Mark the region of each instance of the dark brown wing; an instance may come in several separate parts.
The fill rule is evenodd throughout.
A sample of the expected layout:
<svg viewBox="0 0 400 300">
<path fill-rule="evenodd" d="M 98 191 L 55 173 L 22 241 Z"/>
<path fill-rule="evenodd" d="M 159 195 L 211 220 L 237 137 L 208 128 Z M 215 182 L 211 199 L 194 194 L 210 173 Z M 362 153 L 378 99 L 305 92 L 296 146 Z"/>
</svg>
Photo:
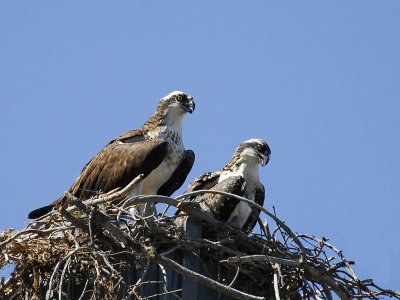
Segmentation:
<svg viewBox="0 0 400 300">
<path fill-rule="evenodd" d="M 199 190 L 208 189 L 212 188 L 216 183 L 217 185 L 220 176 L 220 172 L 207 172 L 200 176 L 190 183 L 188 189 L 185 191 L 186 193 Z"/>
<path fill-rule="evenodd" d="M 109 142 L 109 144 L 111 144 L 117 141 L 123 142 L 126 143 L 133 143 L 137 142 L 144 141 L 146 140 L 144 135 L 145 135 L 144 131 L 142 129 L 138 129 L 136 130 L 131 130 L 124 133 L 120 135 L 114 139 Z"/>
<path fill-rule="evenodd" d="M 89 164 L 91 164 L 92 160 L 97 158 L 98 155 L 102 153 L 102 151 L 110 145 L 120 142 L 127 143 L 132 143 L 146 141 L 143 130 L 141 129 L 137 129 L 139 130 L 131 130 L 124 133 L 120 135 L 112 140 L 95 156 L 82 168 L 81 175 L 85 170 Z M 57 199 L 52 203 L 56 203 L 59 199 Z"/>
<path fill-rule="evenodd" d="M 195 153 L 191 150 L 186 150 L 182 159 L 176 170 L 174 172 L 169 180 L 160 187 L 158 191 L 158 195 L 171 196 L 174 192 L 180 188 L 186 179 L 188 175 L 191 170 L 195 160 Z"/>
<path fill-rule="evenodd" d="M 119 187 L 122 188 L 128 184 L 136 177 L 143 173 L 145 177 L 160 164 L 166 155 L 168 148 L 167 142 L 163 140 L 146 140 L 142 141 L 125 143 L 117 140 L 107 146 L 94 158 L 93 158 L 85 168 L 70 190 L 72 194 L 81 199 L 86 199 L 101 192 L 107 192 Z"/>
<path fill-rule="evenodd" d="M 220 172 L 207 172 L 202 175 L 198 177 L 189 184 L 188 189 L 183 193 L 187 193 L 199 190 L 204 190 L 212 188 L 216 183 L 217 185 L 220 176 Z M 189 197 L 185 199 L 193 201 L 196 197 Z M 180 212 L 180 211 L 179 208 L 175 213 L 177 216 Z"/>
<path fill-rule="evenodd" d="M 228 221 L 231 214 L 239 202 L 239 200 L 227 196 L 216 194 L 209 194 L 207 193 L 200 196 L 196 197 L 195 202 L 199 202 L 202 210 L 212 214 L 218 219 L 222 221 Z M 223 181 L 213 186 L 210 190 L 221 191 L 226 192 L 240 196 L 243 196 L 243 192 L 244 178 L 240 176 L 236 176 L 234 177 L 230 177 Z"/>
<path fill-rule="evenodd" d="M 260 211 L 254 208 L 252 208 L 252 212 L 243 227 L 243 229 L 246 233 L 247 234 L 251 233 L 258 220 L 260 213 Z M 260 186 L 256 191 L 255 198 L 255 203 L 260 204 L 258 205 L 263 206 L 265 198 L 265 189 L 264 187 L 261 183 Z"/>
</svg>

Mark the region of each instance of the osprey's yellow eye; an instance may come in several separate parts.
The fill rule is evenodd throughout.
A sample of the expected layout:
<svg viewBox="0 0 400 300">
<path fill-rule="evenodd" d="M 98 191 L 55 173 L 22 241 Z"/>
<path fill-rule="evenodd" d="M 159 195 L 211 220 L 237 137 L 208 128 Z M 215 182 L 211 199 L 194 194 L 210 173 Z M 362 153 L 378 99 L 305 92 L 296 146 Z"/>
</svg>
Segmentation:
<svg viewBox="0 0 400 300">
<path fill-rule="evenodd" d="M 257 144 L 257 150 L 260 152 L 264 152 L 265 151 L 264 146 L 259 144 L 258 146 Z"/>
<path fill-rule="evenodd" d="M 181 101 L 183 99 L 182 95 L 178 95 L 177 98 L 177 100 Z"/>
</svg>

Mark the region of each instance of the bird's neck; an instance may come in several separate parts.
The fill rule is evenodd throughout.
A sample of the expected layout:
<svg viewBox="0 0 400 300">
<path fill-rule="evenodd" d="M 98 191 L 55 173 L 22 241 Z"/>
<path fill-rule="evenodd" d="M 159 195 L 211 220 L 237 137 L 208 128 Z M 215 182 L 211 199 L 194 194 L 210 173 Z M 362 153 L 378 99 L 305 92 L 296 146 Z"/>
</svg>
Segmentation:
<svg viewBox="0 0 400 300">
<path fill-rule="evenodd" d="M 259 176 L 259 172 L 258 161 L 254 159 L 246 157 L 239 155 L 241 154 L 235 154 L 232 159 L 223 169 L 223 171 L 227 171 L 235 173 L 249 179 L 257 180 L 258 182 Z"/>
<path fill-rule="evenodd" d="M 257 180 L 259 179 L 258 165 L 257 163 L 255 164 L 252 162 L 243 162 L 234 166 L 234 172 L 241 174 L 243 177 L 252 179 Z"/>
<path fill-rule="evenodd" d="M 163 138 L 175 143 L 182 143 L 182 125 L 184 114 L 178 115 L 170 115 L 167 110 L 163 115 L 157 112 L 145 123 L 143 127 L 147 132 L 148 138 Z"/>
</svg>

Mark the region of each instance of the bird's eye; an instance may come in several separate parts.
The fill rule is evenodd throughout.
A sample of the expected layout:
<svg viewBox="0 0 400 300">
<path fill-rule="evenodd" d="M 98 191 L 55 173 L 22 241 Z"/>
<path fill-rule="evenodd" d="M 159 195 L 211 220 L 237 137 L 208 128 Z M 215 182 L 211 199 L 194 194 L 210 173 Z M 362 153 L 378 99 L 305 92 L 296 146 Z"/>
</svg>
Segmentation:
<svg viewBox="0 0 400 300">
<path fill-rule="evenodd" d="M 263 152 L 264 150 L 264 146 L 259 144 L 258 146 L 257 144 L 257 149 L 259 152 Z"/>
<path fill-rule="evenodd" d="M 183 96 L 182 95 L 178 95 L 177 98 L 177 100 L 181 101 L 183 98 Z"/>
</svg>

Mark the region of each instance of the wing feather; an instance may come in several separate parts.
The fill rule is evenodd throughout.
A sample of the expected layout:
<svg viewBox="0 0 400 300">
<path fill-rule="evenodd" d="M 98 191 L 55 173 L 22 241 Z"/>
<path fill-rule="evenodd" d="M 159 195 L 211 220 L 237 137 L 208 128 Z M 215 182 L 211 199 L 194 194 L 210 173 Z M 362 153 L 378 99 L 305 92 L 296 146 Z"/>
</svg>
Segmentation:
<svg viewBox="0 0 400 300">
<path fill-rule="evenodd" d="M 159 195 L 170 196 L 177 190 L 182 186 L 193 166 L 195 159 L 195 153 L 191 150 L 186 150 L 184 156 L 181 161 L 177 168 L 172 175 L 170 179 L 159 188 L 158 193 Z"/>
<path fill-rule="evenodd" d="M 187 188 L 186 192 L 198 191 L 197 190 L 209 189 L 211 188 L 218 183 L 220 176 L 220 172 L 207 172 L 202 175 L 196 178 L 194 181 L 190 183 L 188 189 Z"/>
<path fill-rule="evenodd" d="M 135 142 L 122 143 L 117 140 L 112 143 L 107 145 L 99 154 L 94 157 L 84 169 L 80 176 L 72 186 L 70 192 L 79 198 L 86 199 L 100 192 L 107 192 L 119 187 L 122 188 L 128 184 L 138 175 L 143 174 L 146 176 L 161 163 L 168 150 L 167 142 L 163 140 L 147 140 Z"/>
<path fill-rule="evenodd" d="M 260 212 L 258 209 L 252 208 L 252 212 L 243 227 L 243 229 L 246 233 L 247 234 L 251 233 L 251 232 L 255 226 L 259 218 Z M 253 201 L 261 206 L 263 206 L 265 198 L 265 189 L 263 184 L 260 184 L 259 188 L 256 191 L 255 197 L 255 201 Z"/>
<path fill-rule="evenodd" d="M 205 211 L 214 215 L 214 216 L 222 221 L 228 221 L 231 214 L 239 202 L 236 198 L 232 198 L 228 196 L 216 194 L 207 194 L 207 193 L 197 197 L 194 201 L 200 203 L 201 208 Z M 221 191 L 243 196 L 243 187 L 244 181 L 243 177 L 239 176 L 233 176 L 235 177 L 230 177 L 217 184 L 213 186 L 210 190 Z"/>
</svg>

